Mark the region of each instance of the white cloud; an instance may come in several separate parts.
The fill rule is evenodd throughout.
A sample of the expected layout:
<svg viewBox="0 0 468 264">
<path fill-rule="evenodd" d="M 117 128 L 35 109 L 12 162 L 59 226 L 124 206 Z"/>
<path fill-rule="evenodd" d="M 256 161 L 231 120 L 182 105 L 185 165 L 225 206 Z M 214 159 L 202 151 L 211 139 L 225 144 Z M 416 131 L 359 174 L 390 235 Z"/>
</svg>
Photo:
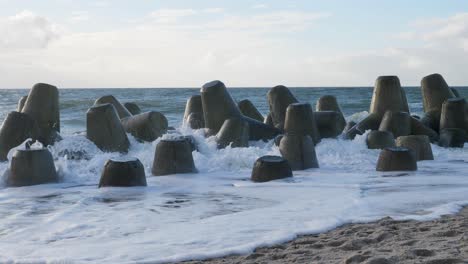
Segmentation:
<svg viewBox="0 0 468 264">
<path fill-rule="evenodd" d="M 227 15 L 218 20 L 212 21 L 201 26 L 205 29 L 241 31 L 261 33 L 270 32 L 299 31 L 308 29 L 320 20 L 332 16 L 328 13 L 314 13 L 295 11 L 283 11 L 281 12 L 274 12 L 262 13 L 250 16 Z"/>
<path fill-rule="evenodd" d="M 79 33 L 58 31 L 59 27 L 46 18 L 27 12 L 11 17 L 0 19 L 0 34 L 9 38 L 0 39 L 0 47 L 9 51 L 0 53 L 0 72 L 3 87 L 28 87 L 39 81 L 49 82 L 64 87 L 164 87 L 199 86 L 212 79 L 220 79 L 230 86 L 272 86 L 278 84 L 293 86 L 329 86 L 372 85 L 378 75 L 398 74 L 404 85 L 417 85 L 422 77 L 433 72 L 441 72 L 452 85 L 466 84 L 465 70 L 468 66 L 468 50 L 467 17 L 462 14 L 451 17 L 428 21 L 420 21 L 411 25 L 408 31 L 399 34 L 398 42 L 393 38 L 385 49 L 377 47 L 373 50 L 360 51 L 337 50 L 326 53 L 315 50 L 314 44 L 323 47 L 326 43 L 305 42 L 301 35 L 314 33 L 313 29 L 331 14 L 299 11 L 268 12 L 258 11 L 254 16 L 234 15 L 224 10 L 190 9 L 161 9 L 151 13 L 150 17 L 126 28 L 103 32 Z M 47 49 L 23 49 L 26 47 L 47 47 Z M 14 28 L 15 34 L 9 33 Z M 8 46 L 4 39 L 9 39 Z"/>
<path fill-rule="evenodd" d="M 207 13 L 216 14 L 222 13 L 226 10 L 223 8 L 216 7 L 214 8 L 207 8 L 202 10 L 203 13 Z"/>
<path fill-rule="evenodd" d="M 435 72 L 442 73 L 450 85 L 466 85 L 468 80 L 465 72 L 468 67 L 468 13 L 463 13 L 444 18 L 418 20 L 410 25 L 411 30 L 389 37 L 396 38 L 400 41 L 391 43 L 388 48 L 366 52 L 358 52 L 351 55 L 347 54 L 332 57 L 324 55 L 317 55 L 308 59 L 310 71 L 325 84 L 360 84 L 372 85 L 373 80 L 380 75 L 399 75 L 403 85 L 418 85 L 422 77 Z M 334 82 L 326 73 L 331 72 L 334 78 Z"/>
<path fill-rule="evenodd" d="M 264 9 L 268 8 L 268 5 L 264 4 L 256 4 L 251 7 L 254 9 Z"/>
<path fill-rule="evenodd" d="M 108 1 L 104 1 L 104 0 L 102 1 L 95 1 L 91 2 L 91 4 L 90 5 L 94 7 L 106 7 L 110 6 L 110 2 Z"/>
<path fill-rule="evenodd" d="M 199 12 L 193 9 L 160 9 L 150 13 L 149 17 L 153 19 L 157 23 L 173 23 L 177 22 L 181 18 L 192 16 L 198 13 Z"/>
<path fill-rule="evenodd" d="M 53 40 L 58 38 L 60 34 L 60 31 L 58 26 L 54 24 L 46 18 L 35 14 L 29 11 L 23 11 L 15 15 L 4 18 L 0 18 L 0 42 L 0 48 L 13 49 L 45 48 Z"/>
<path fill-rule="evenodd" d="M 87 21 L 89 20 L 89 16 L 88 12 L 82 11 L 75 11 L 77 12 L 73 12 L 71 17 L 70 20 L 71 22 L 75 23 Z"/>
</svg>

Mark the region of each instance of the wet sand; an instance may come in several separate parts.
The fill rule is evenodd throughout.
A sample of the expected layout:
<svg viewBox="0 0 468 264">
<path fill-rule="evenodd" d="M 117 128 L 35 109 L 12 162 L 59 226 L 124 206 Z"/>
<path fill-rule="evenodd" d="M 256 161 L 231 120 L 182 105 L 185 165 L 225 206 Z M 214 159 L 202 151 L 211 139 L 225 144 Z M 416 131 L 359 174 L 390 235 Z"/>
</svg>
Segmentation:
<svg viewBox="0 0 468 264">
<path fill-rule="evenodd" d="M 468 208 L 464 208 L 459 214 L 443 216 L 439 219 L 425 222 L 413 221 L 397 221 L 390 218 L 385 218 L 373 223 L 359 224 L 348 224 L 323 234 L 302 236 L 288 243 L 266 248 L 260 248 L 248 255 L 239 256 L 237 255 L 203 261 L 185 262 L 190 264 L 201 263 L 205 264 L 234 263 L 359 263 L 380 264 L 403 263 L 451 264 L 458 263 L 468 263 Z"/>
</svg>

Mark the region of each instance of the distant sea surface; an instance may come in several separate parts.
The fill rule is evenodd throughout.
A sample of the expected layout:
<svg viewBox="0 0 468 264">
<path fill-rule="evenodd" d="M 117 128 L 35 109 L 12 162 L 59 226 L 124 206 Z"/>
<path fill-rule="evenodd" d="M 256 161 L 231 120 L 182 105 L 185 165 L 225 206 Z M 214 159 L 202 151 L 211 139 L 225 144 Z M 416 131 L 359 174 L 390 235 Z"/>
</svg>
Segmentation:
<svg viewBox="0 0 468 264">
<path fill-rule="evenodd" d="M 184 110 L 186 101 L 191 95 L 199 94 L 199 88 L 152 88 L 142 89 L 136 88 L 120 89 L 60 89 L 60 105 L 61 111 L 62 133 L 69 133 L 85 130 L 86 112 L 96 99 L 105 95 L 113 95 L 122 102 L 136 102 L 143 111 L 158 111 L 166 115 L 171 126 L 176 126 L 180 125 Z M 312 87 L 314 88 L 291 88 L 296 97 L 302 102 L 309 102 L 314 106 L 317 99 L 324 95 L 331 94 L 336 96 L 345 115 L 349 116 L 355 112 L 368 111 L 372 95 L 372 87 L 334 88 Z M 261 113 L 266 115 L 269 111 L 266 94 L 270 88 L 230 88 L 229 91 L 234 99 L 238 101 L 245 99 L 251 100 Z M 4 118 L 8 112 L 14 110 L 20 97 L 29 94 L 27 89 L 0 89 L 0 121 Z M 421 91 L 419 87 L 405 87 L 411 110 L 415 113 L 422 113 Z M 468 95 L 468 87 L 457 87 L 464 96 Z"/>
</svg>

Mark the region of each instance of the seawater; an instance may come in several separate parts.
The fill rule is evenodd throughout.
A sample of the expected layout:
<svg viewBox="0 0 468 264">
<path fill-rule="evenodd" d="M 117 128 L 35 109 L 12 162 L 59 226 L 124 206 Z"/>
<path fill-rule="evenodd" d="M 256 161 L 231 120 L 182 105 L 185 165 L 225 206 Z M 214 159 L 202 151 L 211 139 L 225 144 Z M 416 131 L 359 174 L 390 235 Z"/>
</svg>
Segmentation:
<svg viewBox="0 0 468 264">
<path fill-rule="evenodd" d="M 258 184 L 249 181 L 251 169 L 255 160 L 262 155 L 280 155 L 273 142 L 250 142 L 250 148 L 229 148 L 218 150 L 214 138 L 204 138 L 201 132 L 182 127 L 182 117 L 187 97 L 199 93 L 199 89 L 61 89 L 60 94 L 62 133 L 64 139 L 50 148 L 61 178 L 61 183 L 15 188 L 7 188 L 0 184 L 0 262 L 44 262 L 153 263 L 214 257 L 237 253 L 247 253 L 260 246 L 272 245 L 294 239 L 297 235 L 323 232 L 346 223 L 371 221 L 387 216 L 399 219 L 429 220 L 444 214 L 456 212 L 468 202 L 468 151 L 466 147 L 462 149 L 444 149 L 432 144 L 435 160 L 418 162 L 418 172 L 375 172 L 375 166 L 379 151 L 366 149 L 364 134 L 351 141 L 339 139 L 324 139 L 316 147 L 320 168 L 296 172 L 293 178 Z M 150 143 L 140 143 L 130 136 L 132 145 L 128 154 L 104 153 L 84 137 L 86 111 L 99 96 L 112 94 L 123 102 L 131 101 L 139 104 L 143 111 L 160 111 L 166 115 L 171 126 L 177 127 L 182 134 L 194 135 L 200 151 L 192 153 L 199 173 L 152 177 L 151 169 L 155 148 L 160 139 Z M 145 166 L 149 187 L 123 188 L 97 188 L 101 171 L 107 158 L 138 157 Z M 336 96 L 348 120 L 359 120 L 367 114 L 373 89 L 364 88 L 292 88 L 299 101 L 313 103 L 322 95 L 331 94 Z M 235 100 L 250 99 L 263 114 L 267 114 L 266 88 L 228 89 Z M 11 111 L 15 110 L 19 97 L 27 94 L 28 90 L 0 90 L 0 121 Z M 421 114 L 422 108 L 420 89 L 409 86 L 406 90 L 412 114 Z M 65 150 L 85 152 L 90 160 L 69 160 L 58 154 Z M 0 173 L 7 169 L 8 163 L 0 163 Z M 468 88 L 458 88 L 462 95 L 468 95 Z"/>
</svg>

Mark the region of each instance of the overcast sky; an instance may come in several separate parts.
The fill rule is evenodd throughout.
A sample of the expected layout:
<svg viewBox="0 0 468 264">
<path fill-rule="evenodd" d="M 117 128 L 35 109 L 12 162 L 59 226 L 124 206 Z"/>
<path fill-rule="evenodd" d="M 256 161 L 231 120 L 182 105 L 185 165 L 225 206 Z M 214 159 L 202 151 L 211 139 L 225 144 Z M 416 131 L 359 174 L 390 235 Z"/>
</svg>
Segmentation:
<svg viewBox="0 0 468 264">
<path fill-rule="evenodd" d="M 418 85 L 423 76 L 436 72 L 443 74 L 450 85 L 468 85 L 468 1 L 460 0 L 419 1 L 397 0 L 326 0 L 282 1 L 160 0 L 0 0 L 0 88 L 28 88 L 37 82 L 47 82 L 62 87 L 77 88 L 100 87 L 199 87 L 208 80 L 219 79 L 231 87 L 252 86 L 270 87 L 279 84 L 290 86 L 372 86 L 378 75 L 399 75 L 403 85 Z"/>
</svg>

